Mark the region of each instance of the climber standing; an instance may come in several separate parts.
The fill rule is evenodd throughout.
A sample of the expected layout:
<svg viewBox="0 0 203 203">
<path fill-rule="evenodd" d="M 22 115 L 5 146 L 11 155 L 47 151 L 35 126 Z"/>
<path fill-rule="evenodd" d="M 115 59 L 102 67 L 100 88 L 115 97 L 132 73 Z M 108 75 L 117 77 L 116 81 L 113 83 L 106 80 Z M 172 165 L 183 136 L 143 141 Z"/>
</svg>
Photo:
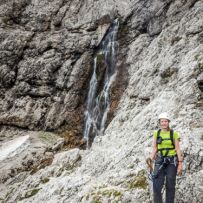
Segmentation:
<svg viewBox="0 0 203 203">
<path fill-rule="evenodd" d="M 163 113 L 159 115 L 158 121 L 159 119 L 160 129 L 154 132 L 153 134 L 152 151 L 149 159 L 152 163 L 154 160 L 154 167 L 152 175 L 153 185 L 153 189 L 154 203 L 162 203 L 162 193 L 161 193 L 165 180 L 166 196 L 166 203 L 174 203 L 175 195 L 176 174 L 181 175 L 182 173 L 182 166 L 183 158 L 181 154 L 179 140 L 180 142 L 180 138 L 178 133 L 169 127 L 170 119 L 167 113 Z"/>
</svg>

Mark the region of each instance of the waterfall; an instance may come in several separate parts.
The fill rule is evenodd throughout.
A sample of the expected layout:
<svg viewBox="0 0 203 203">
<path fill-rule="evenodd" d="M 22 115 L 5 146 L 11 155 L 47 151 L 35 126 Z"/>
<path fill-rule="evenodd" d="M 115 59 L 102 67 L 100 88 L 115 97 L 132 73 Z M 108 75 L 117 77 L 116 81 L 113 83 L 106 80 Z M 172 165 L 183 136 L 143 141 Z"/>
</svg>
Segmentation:
<svg viewBox="0 0 203 203">
<path fill-rule="evenodd" d="M 118 20 L 115 20 L 110 28 L 108 32 L 102 41 L 98 51 L 97 52 L 94 59 L 93 72 L 90 82 L 89 87 L 88 95 L 86 105 L 85 117 L 84 138 L 87 142 L 87 147 L 90 146 L 95 136 L 99 135 L 103 135 L 106 125 L 107 118 L 110 107 L 110 96 L 111 86 L 114 81 L 116 77 L 117 72 L 116 65 L 116 56 L 118 48 L 117 35 L 119 24 Z M 105 73 L 102 73 L 101 60 Z M 99 81 L 99 75 L 103 77 Z"/>
</svg>

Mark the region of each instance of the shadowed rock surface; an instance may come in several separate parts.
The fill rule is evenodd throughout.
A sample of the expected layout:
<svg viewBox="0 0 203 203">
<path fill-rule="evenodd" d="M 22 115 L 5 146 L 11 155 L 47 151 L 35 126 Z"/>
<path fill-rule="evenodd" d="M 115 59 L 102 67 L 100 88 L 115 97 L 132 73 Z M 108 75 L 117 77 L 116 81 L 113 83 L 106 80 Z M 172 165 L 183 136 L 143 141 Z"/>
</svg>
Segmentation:
<svg viewBox="0 0 203 203">
<path fill-rule="evenodd" d="M 86 99 L 93 66 L 93 58 L 99 45 L 106 34 L 114 19 L 118 18 L 120 23 L 118 35 L 119 49 L 117 59 L 117 64 L 119 72 L 111 91 L 112 99 L 107 128 L 104 136 L 95 138 L 91 149 L 85 151 L 77 149 L 73 149 L 54 155 L 63 144 L 62 140 L 58 138 L 60 144 L 53 142 L 44 146 L 39 156 L 32 155 L 32 148 L 23 148 L 20 152 L 28 156 L 28 160 L 35 160 L 33 165 L 26 162 L 23 168 L 14 161 L 18 156 L 4 158 L 3 167 L 9 167 L 14 166 L 17 172 L 8 173 L 5 177 L 1 174 L 0 202 L 22 202 L 26 203 L 51 202 L 87 203 L 106 202 L 138 203 L 151 201 L 151 194 L 147 179 L 145 160 L 149 155 L 151 148 L 152 131 L 157 128 L 157 115 L 164 111 L 170 112 L 172 120 L 171 127 L 180 132 L 182 148 L 185 156 L 184 164 L 185 174 L 177 180 L 176 203 L 200 203 L 203 198 L 202 172 L 203 105 L 203 3 L 199 0 L 166 0 L 137 0 L 131 1 L 114 0 L 100 1 L 88 0 L 82 1 L 76 0 L 55 0 L 51 1 L 43 0 L 4 0 L 0 4 L 0 129 L 1 149 L 5 149 L 9 141 L 32 134 L 34 140 L 40 132 L 52 131 L 49 138 L 59 135 L 64 137 L 64 143 L 68 148 L 82 145 L 82 133 L 84 126 L 84 115 Z M 46 163 L 40 170 L 40 161 L 44 158 L 48 158 Z M 37 146 L 32 143 L 31 147 Z"/>
</svg>

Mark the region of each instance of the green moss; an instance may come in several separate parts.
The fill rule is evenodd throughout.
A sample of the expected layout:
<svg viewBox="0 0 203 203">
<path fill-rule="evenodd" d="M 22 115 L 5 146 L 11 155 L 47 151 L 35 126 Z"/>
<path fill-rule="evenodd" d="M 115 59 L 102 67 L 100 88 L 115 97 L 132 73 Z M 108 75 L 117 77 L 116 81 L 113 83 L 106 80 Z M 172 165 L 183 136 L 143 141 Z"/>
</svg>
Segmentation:
<svg viewBox="0 0 203 203">
<path fill-rule="evenodd" d="M 47 142 L 50 143 L 55 143 L 55 142 L 57 138 L 55 134 L 48 132 L 43 131 L 39 131 L 38 133 L 38 137 L 43 141 L 47 143 Z"/>
<path fill-rule="evenodd" d="M 99 186 L 94 188 L 96 189 L 99 188 L 97 189 L 102 189 L 107 188 L 107 184 L 102 184 Z"/>
<path fill-rule="evenodd" d="M 98 52 L 96 56 L 97 60 L 97 64 L 101 64 L 104 60 L 104 54 L 99 52 L 99 54 Z"/>
<path fill-rule="evenodd" d="M 146 175 L 146 171 L 143 169 L 139 171 L 137 175 L 138 176 L 142 176 Z"/>
<path fill-rule="evenodd" d="M 133 174 L 130 174 L 126 177 L 128 178 L 127 181 L 125 181 L 123 182 L 126 188 L 127 187 L 129 189 L 146 189 L 148 185 L 146 172 L 143 168 L 142 170 L 138 171 L 137 175 Z"/>
<path fill-rule="evenodd" d="M 196 53 L 195 57 L 194 55 L 195 60 L 199 61 L 199 59 L 200 61 L 203 55 L 203 53 L 199 52 L 200 53 Z"/>
<path fill-rule="evenodd" d="M 94 198 L 93 196 L 93 202 L 91 203 L 102 203 L 100 199 L 102 198 L 100 197 L 95 196 Z"/>
<path fill-rule="evenodd" d="M 38 137 L 44 140 L 48 141 L 49 139 L 49 133 L 47 133 L 44 131 L 39 131 Z"/>
<path fill-rule="evenodd" d="M 33 196 L 37 194 L 41 188 L 34 188 L 34 189 L 27 192 L 26 192 L 25 196 L 20 198 L 20 200 L 21 200 L 32 197 Z"/>
<path fill-rule="evenodd" d="M 122 193 L 121 192 L 114 189 L 105 189 L 107 190 L 100 191 L 98 192 L 99 196 L 101 194 L 103 196 L 111 197 L 112 196 L 117 197 L 118 196 L 122 196 Z"/>
<path fill-rule="evenodd" d="M 114 199 L 113 203 L 117 203 L 120 202 L 123 195 L 123 193 L 122 192 L 115 189 L 110 188 L 112 189 L 105 188 L 107 189 L 98 189 L 86 195 L 86 200 L 91 200 L 92 203 L 102 203 L 102 199 L 105 198 L 112 198 Z"/>
<path fill-rule="evenodd" d="M 128 182 L 128 188 L 130 189 L 134 189 L 138 188 L 142 189 L 146 189 L 148 184 L 147 181 L 146 177 L 144 176 L 138 176 L 136 177 L 132 180 Z"/>
<path fill-rule="evenodd" d="M 130 169 L 134 168 L 134 164 L 131 164 L 126 167 L 129 169 Z"/>
<path fill-rule="evenodd" d="M 36 188 L 32 190 L 31 191 L 26 193 L 25 197 L 27 198 L 31 197 L 35 195 L 39 192 L 40 188 Z"/>
<path fill-rule="evenodd" d="M 200 72 L 203 72 L 203 63 L 198 63 L 198 67 Z"/>
<path fill-rule="evenodd" d="M 40 181 L 44 184 L 48 182 L 49 182 L 50 179 L 49 178 L 45 178 Z"/>
</svg>

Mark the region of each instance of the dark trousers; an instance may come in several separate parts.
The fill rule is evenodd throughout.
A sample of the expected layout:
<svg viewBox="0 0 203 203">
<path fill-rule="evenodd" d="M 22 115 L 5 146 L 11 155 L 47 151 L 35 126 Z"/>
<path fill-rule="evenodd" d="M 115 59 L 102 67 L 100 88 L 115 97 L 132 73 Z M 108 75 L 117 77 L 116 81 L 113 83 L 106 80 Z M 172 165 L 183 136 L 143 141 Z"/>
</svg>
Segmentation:
<svg viewBox="0 0 203 203">
<path fill-rule="evenodd" d="M 153 181 L 154 202 L 155 203 L 162 203 L 162 193 L 161 193 L 164 183 L 165 178 L 166 180 L 165 184 L 166 192 L 166 203 L 174 203 L 175 193 L 176 178 L 177 170 L 177 166 L 171 163 L 170 163 L 166 166 L 161 168 L 161 169 L 158 174 L 158 175 Z M 157 167 L 159 167 L 159 165 L 155 165 L 155 169 Z"/>
</svg>

